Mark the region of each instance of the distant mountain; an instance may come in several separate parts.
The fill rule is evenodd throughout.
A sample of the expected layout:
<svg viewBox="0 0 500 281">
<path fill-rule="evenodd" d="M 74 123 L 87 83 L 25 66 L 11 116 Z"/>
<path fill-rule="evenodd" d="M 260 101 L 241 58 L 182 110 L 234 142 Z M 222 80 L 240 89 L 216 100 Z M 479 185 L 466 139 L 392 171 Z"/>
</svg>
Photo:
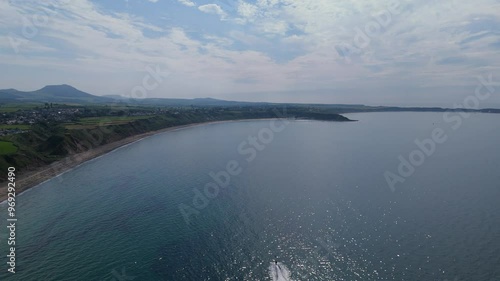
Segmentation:
<svg viewBox="0 0 500 281">
<path fill-rule="evenodd" d="M 93 98 L 97 96 L 95 96 L 79 90 L 69 85 L 64 84 L 62 85 L 49 85 L 31 93 L 31 95 L 35 95 L 39 97 L 41 96 L 54 97 L 58 97 L 81 98 Z"/>
<path fill-rule="evenodd" d="M 260 105 L 264 105 L 269 103 L 255 102 L 249 102 L 231 101 L 208 98 L 181 99 L 161 98 L 149 98 L 145 99 L 132 99 L 128 101 L 136 104 L 151 105 L 176 106 L 247 106 L 254 105 L 252 106 Z"/>
<path fill-rule="evenodd" d="M 119 95 L 105 95 L 101 96 L 104 97 L 116 99 L 125 99 L 123 96 Z"/>
<path fill-rule="evenodd" d="M 0 90 L 0 102 L 5 103 L 43 103 L 47 102 L 56 103 L 81 104 L 96 104 L 123 105 L 127 104 L 132 105 L 157 106 L 178 106 L 182 107 L 193 106 L 266 106 L 276 106 L 303 107 L 303 106 L 329 109 L 333 108 L 340 112 L 357 112 L 369 108 L 363 105 L 347 105 L 337 104 L 333 105 L 323 104 L 283 104 L 260 102 L 246 102 L 221 100 L 207 97 L 205 98 L 183 99 L 171 98 L 153 98 L 137 99 L 129 98 L 119 95 L 110 95 L 98 96 L 87 93 L 77 89 L 69 85 L 64 84 L 62 85 L 49 85 L 37 90 L 29 92 L 19 91 L 15 89 L 8 89 Z"/>
<path fill-rule="evenodd" d="M 26 92 L 13 89 L 0 90 L 0 100 L 7 102 L 14 102 L 18 103 L 29 102 L 48 102 L 71 103 L 104 103 L 113 101 L 112 99 L 103 97 L 95 96 L 79 90 L 69 85 L 48 85 L 38 90 Z"/>
<path fill-rule="evenodd" d="M 135 105 L 147 105 L 170 106 L 238 106 L 266 104 L 267 103 L 242 102 L 221 100 L 210 98 L 180 99 L 158 98 L 134 99 L 125 97 L 118 95 L 114 95 L 96 96 L 79 90 L 69 85 L 64 84 L 62 85 L 48 85 L 38 90 L 27 92 L 19 91 L 15 89 L 8 89 L 0 90 L 0 101 L 5 102 L 17 103 L 34 102 L 70 103 L 83 104 L 120 104 L 125 103 Z"/>
<path fill-rule="evenodd" d="M 0 101 L 4 101 L 14 100 L 18 97 L 16 94 L 17 90 L 11 89 L 7 89 L 5 90 L 0 90 Z"/>
<path fill-rule="evenodd" d="M 49 85 L 37 90 L 29 92 L 25 92 L 14 89 L 8 89 L 0 90 L 0 101 L 2 104 L 15 103 L 43 103 L 47 102 L 56 103 L 79 104 L 98 104 L 119 105 L 123 104 L 153 106 L 180 106 L 184 107 L 189 106 L 286 106 L 291 109 L 298 107 L 306 107 L 327 110 L 336 113 L 371 112 L 412 111 L 437 112 L 443 112 L 451 109 L 432 107 L 398 107 L 376 106 L 367 106 L 359 104 L 301 104 L 285 103 L 281 104 L 275 103 L 230 101 L 211 98 L 180 99 L 164 98 L 154 98 L 136 99 L 128 98 L 118 95 L 96 96 L 79 90 L 69 85 Z M 474 110 L 462 109 L 460 111 L 500 113 L 500 109 L 489 108 L 487 109 Z"/>
</svg>

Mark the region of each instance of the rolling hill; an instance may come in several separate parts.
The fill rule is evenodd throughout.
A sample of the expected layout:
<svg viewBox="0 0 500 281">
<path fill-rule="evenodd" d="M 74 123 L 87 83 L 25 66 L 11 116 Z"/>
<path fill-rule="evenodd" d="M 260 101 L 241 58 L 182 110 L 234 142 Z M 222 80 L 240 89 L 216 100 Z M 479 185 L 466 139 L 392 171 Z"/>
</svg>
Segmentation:
<svg viewBox="0 0 500 281">
<path fill-rule="evenodd" d="M 500 109 L 490 108 L 476 110 L 470 109 L 454 109 L 434 107 L 405 107 L 369 106 L 358 104 L 306 104 L 284 103 L 248 102 L 222 100 L 211 98 L 178 99 L 172 98 L 156 98 L 132 99 L 117 95 L 96 96 L 79 90 L 69 85 L 64 84 L 62 85 L 49 85 L 37 90 L 29 92 L 19 91 L 15 89 L 6 89 L 0 90 L 0 102 L 2 105 L 12 103 L 18 104 L 27 103 L 48 103 L 92 104 L 124 105 L 165 106 L 177 106 L 182 107 L 191 106 L 208 107 L 217 106 L 221 107 L 264 106 L 286 106 L 291 108 L 296 107 L 305 107 L 328 110 L 337 113 L 370 112 L 409 111 L 442 112 L 450 110 L 477 112 L 500 113 Z"/>
<path fill-rule="evenodd" d="M 6 89 L 0 90 L 0 102 L 7 103 L 34 103 L 38 102 L 43 103 L 47 102 L 58 103 L 96 104 L 119 104 L 124 103 L 136 105 L 150 105 L 173 106 L 234 106 L 253 105 L 266 104 L 264 103 L 242 102 L 221 100 L 210 98 L 180 99 L 160 98 L 130 99 L 117 95 L 96 96 L 79 90 L 69 85 L 64 84 L 62 85 L 49 85 L 37 90 L 28 92 L 20 91 L 13 89 Z"/>
</svg>

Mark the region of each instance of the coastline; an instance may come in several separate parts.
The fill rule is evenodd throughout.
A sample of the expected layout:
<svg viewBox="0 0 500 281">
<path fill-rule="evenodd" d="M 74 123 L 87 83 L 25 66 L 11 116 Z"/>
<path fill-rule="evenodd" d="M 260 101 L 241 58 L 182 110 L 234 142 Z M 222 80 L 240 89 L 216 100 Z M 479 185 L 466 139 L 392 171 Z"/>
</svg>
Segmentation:
<svg viewBox="0 0 500 281">
<path fill-rule="evenodd" d="M 115 142 L 110 143 L 76 154 L 71 155 L 47 165 L 38 168 L 32 171 L 16 174 L 16 196 L 18 196 L 34 187 L 35 187 L 49 180 L 59 176 L 83 164 L 113 151 L 117 149 L 134 143 L 151 136 L 171 131 L 206 125 L 220 123 L 265 120 L 273 120 L 277 118 L 259 118 L 257 119 L 225 120 L 204 122 L 170 127 L 137 135 L 131 136 Z M 7 201 L 7 190 L 8 180 L 0 185 L 0 205 Z"/>
</svg>

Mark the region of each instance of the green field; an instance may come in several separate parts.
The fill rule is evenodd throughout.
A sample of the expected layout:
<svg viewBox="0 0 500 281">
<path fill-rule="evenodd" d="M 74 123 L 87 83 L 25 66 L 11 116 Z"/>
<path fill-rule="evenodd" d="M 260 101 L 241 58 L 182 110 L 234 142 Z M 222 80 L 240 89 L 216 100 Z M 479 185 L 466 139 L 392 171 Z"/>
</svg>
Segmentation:
<svg viewBox="0 0 500 281">
<path fill-rule="evenodd" d="M 27 103 L 23 104 L 13 103 L 8 103 L 10 104 L 1 105 L 0 108 L 0 112 L 6 113 L 9 112 L 15 112 L 22 109 L 23 110 L 27 110 L 32 109 L 38 106 L 42 106 L 43 108 L 43 103 Z"/>
<path fill-rule="evenodd" d="M 30 125 L 20 124 L 12 125 L 0 124 L 0 129 L 13 129 L 28 130 L 30 129 Z"/>
<path fill-rule="evenodd" d="M 86 129 L 95 128 L 101 126 L 105 126 L 125 124 L 135 120 L 146 119 L 153 117 L 151 116 L 108 116 L 104 117 L 95 117 L 81 118 L 78 122 L 67 123 L 63 126 L 68 129 Z"/>
<path fill-rule="evenodd" d="M 17 152 L 18 149 L 13 143 L 4 141 L 0 141 L 0 155 L 4 155 L 11 154 Z"/>
</svg>

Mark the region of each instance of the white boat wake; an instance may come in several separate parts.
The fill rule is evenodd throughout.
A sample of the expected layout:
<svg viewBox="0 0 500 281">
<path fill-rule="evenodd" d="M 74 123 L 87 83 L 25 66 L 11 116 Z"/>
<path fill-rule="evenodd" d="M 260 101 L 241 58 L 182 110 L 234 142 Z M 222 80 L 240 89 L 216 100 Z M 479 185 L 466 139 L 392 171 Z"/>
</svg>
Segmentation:
<svg viewBox="0 0 500 281">
<path fill-rule="evenodd" d="M 290 272 L 286 266 L 279 262 L 278 263 L 272 262 L 269 268 L 269 272 L 270 276 L 273 281 L 291 281 L 290 278 Z"/>
</svg>

